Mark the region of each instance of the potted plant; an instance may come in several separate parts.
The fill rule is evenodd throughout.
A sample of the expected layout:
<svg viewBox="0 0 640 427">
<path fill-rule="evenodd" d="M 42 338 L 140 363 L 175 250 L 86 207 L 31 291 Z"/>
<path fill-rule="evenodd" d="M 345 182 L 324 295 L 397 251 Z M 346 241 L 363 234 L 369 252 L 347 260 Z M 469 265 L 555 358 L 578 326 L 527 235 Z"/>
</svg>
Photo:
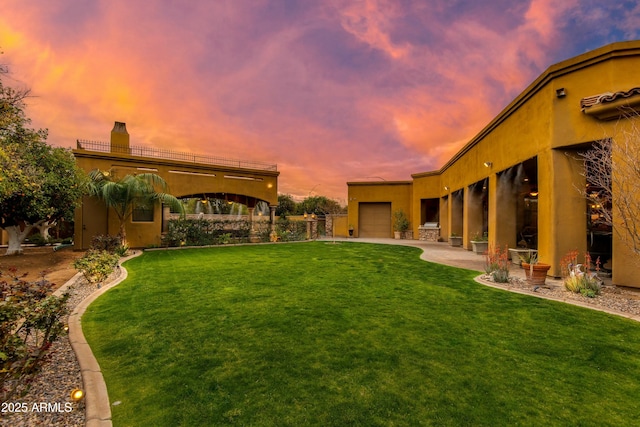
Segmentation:
<svg viewBox="0 0 640 427">
<path fill-rule="evenodd" d="M 473 251 L 477 254 L 485 254 L 488 250 L 488 237 L 486 233 L 475 233 L 471 240 Z"/>
<path fill-rule="evenodd" d="M 520 255 L 522 268 L 524 269 L 527 282 L 531 284 L 540 286 L 545 284 L 547 273 L 550 269 L 550 265 L 538 262 L 538 256 L 537 252 L 528 252 Z"/>
<path fill-rule="evenodd" d="M 462 246 L 462 236 L 459 236 L 457 233 L 453 232 L 450 235 L 449 240 L 450 246 L 454 247 L 458 247 Z"/>
<path fill-rule="evenodd" d="M 409 228 L 409 223 L 408 219 L 406 215 L 403 210 L 399 210 L 394 212 L 394 239 L 400 239 L 406 236 L 405 234 Z"/>
<path fill-rule="evenodd" d="M 536 249 L 520 248 L 509 248 L 509 252 L 512 263 L 516 265 L 520 266 L 523 258 L 529 259 L 532 253 L 536 253 L 537 251 Z"/>
</svg>

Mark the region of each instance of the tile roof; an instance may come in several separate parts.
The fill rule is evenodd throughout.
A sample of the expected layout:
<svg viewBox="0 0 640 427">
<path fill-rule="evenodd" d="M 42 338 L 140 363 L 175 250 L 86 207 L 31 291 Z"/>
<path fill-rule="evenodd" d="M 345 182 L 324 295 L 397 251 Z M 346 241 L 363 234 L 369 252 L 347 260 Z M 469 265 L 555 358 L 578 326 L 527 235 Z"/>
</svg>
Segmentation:
<svg viewBox="0 0 640 427">
<path fill-rule="evenodd" d="M 635 95 L 640 95 L 640 87 L 636 87 L 626 91 L 620 91 L 613 93 L 609 92 L 601 94 L 591 96 L 587 97 L 581 99 L 580 103 L 582 111 L 586 109 L 595 105 L 600 104 L 612 102 L 618 99 L 631 97 Z"/>
</svg>

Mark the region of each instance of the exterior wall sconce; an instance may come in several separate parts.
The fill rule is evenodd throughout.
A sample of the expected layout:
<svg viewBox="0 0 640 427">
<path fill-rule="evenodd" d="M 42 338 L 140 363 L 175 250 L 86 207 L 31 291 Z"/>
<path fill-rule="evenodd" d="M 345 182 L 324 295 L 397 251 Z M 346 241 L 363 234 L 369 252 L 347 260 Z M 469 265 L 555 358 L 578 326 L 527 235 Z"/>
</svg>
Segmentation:
<svg viewBox="0 0 640 427">
<path fill-rule="evenodd" d="M 489 168 L 494 164 L 490 161 L 485 161 L 483 164 L 485 167 Z"/>
<path fill-rule="evenodd" d="M 447 191 L 449 191 L 449 187 L 448 186 L 444 186 L 444 190 Z"/>
<path fill-rule="evenodd" d="M 556 90 L 556 94 L 557 98 L 562 98 L 566 96 L 566 92 L 564 88 L 560 88 Z"/>
</svg>

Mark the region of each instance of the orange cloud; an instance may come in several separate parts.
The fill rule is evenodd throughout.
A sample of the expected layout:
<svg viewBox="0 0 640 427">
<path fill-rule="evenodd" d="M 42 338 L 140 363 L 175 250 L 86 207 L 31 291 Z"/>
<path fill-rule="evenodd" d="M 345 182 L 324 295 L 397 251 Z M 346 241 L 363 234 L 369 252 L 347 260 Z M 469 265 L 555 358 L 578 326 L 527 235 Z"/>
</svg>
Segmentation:
<svg viewBox="0 0 640 427">
<path fill-rule="evenodd" d="M 637 35 L 638 8 L 589 0 L 512 2 L 508 0 L 403 2 L 380 0 L 281 3 L 240 0 L 232 2 L 127 2 L 120 0 L 55 0 L 5 0 L 0 18 L 0 47 L 6 53 L 0 58 L 10 66 L 12 83 L 29 86 L 33 94 L 27 112 L 36 127 L 49 127 L 51 144 L 71 147 L 77 139 L 107 140 L 114 121 L 126 121 L 133 144 L 278 163 L 281 171 L 280 191 L 306 197 L 313 187 L 315 193 L 345 198 L 346 181 L 374 176 L 389 180 L 410 179 L 410 174 L 436 168 L 444 163 L 550 64 L 625 36 Z"/>
</svg>

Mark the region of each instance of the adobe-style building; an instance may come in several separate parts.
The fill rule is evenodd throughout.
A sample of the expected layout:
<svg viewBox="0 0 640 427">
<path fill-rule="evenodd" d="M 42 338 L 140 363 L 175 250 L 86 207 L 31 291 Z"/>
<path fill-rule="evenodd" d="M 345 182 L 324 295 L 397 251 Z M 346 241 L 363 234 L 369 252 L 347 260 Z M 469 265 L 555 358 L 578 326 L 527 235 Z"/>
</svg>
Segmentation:
<svg viewBox="0 0 640 427">
<path fill-rule="evenodd" d="M 79 140 L 73 152 L 79 167 L 88 172 L 97 169 L 121 176 L 139 173 L 154 173 L 163 178 L 168 185 L 168 193 L 178 198 L 217 199 L 244 204 L 248 207 L 249 218 L 253 218 L 253 212 L 259 201 L 265 202 L 269 206 L 271 222 L 275 221 L 275 209 L 278 203 L 278 176 L 277 165 L 251 161 L 230 159 L 130 145 L 130 139 L 125 123 L 115 122 L 109 143 Z M 118 235 L 120 222 L 115 214 L 96 198 L 84 197 L 81 206 L 75 211 L 74 250 L 88 249 L 94 235 Z M 144 207 L 135 210 L 126 224 L 127 240 L 130 247 L 145 247 L 161 245 L 161 234 L 166 228 L 170 215 L 169 208 L 157 204 L 151 209 Z"/>
<path fill-rule="evenodd" d="M 560 276 L 560 261 L 570 250 L 588 251 L 612 270 L 613 284 L 640 287 L 636 254 L 624 244 L 618 232 L 624 232 L 621 227 L 608 228 L 599 226 L 588 202 L 579 190 L 587 187 L 584 159 L 578 154 L 592 147 L 594 142 L 611 138 L 614 149 L 624 130 L 629 130 L 635 120 L 625 116 L 622 112 L 637 114 L 640 102 L 640 40 L 611 44 L 551 66 L 439 170 L 412 174 L 412 180 L 392 182 L 348 182 L 348 223 L 353 225 L 355 237 L 391 237 L 393 212 L 402 210 L 409 216 L 414 238 L 429 238 L 424 225 L 438 224 L 439 240 L 447 241 L 452 234 L 462 235 L 464 248 L 470 249 L 473 235 L 485 234 L 492 245 L 508 245 L 511 249 L 523 244 L 538 250 L 540 262 L 551 264 L 550 275 Z M 612 173 L 616 173 L 615 155 Z"/>
</svg>

